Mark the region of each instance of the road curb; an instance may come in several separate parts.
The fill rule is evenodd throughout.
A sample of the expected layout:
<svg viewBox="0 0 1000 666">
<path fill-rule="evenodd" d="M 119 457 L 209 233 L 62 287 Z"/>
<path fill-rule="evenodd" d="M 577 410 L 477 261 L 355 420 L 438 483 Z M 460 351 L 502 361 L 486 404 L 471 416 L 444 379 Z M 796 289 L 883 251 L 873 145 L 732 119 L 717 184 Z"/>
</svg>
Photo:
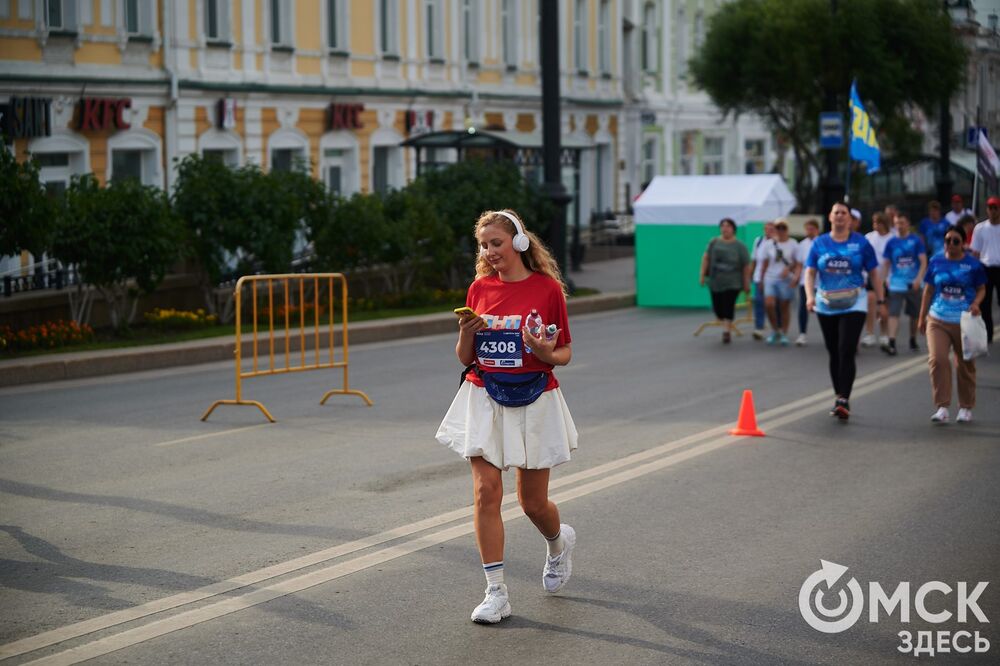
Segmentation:
<svg viewBox="0 0 1000 666">
<path fill-rule="evenodd" d="M 49 356 L 0 362 L 0 387 L 4 387 L 134 372 L 231 360 L 234 354 L 233 338 L 217 338 L 210 341 L 202 340 L 170 344 L 87 352 L 72 352 Z M 450 312 L 363 322 L 350 325 L 349 339 L 352 344 L 357 344 L 409 338 L 455 331 L 455 318 Z M 635 292 L 624 292 L 595 295 L 571 299 L 567 303 L 570 316 L 635 306 Z M 303 335 L 295 334 L 289 338 L 290 351 L 299 351 L 303 341 L 307 350 L 315 347 L 314 331 L 308 329 Z M 244 334 L 242 341 L 244 355 L 252 354 L 252 335 Z M 327 332 L 320 330 L 319 345 L 322 349 L 329 344 Z M 266 355 L 269 350 L 265 341 L 258 339 L 258 351 Z M 339 344 L 339 333 L 333 343 Z M 284 347 L 283 336 L 280 347 Z"/>
</svg>

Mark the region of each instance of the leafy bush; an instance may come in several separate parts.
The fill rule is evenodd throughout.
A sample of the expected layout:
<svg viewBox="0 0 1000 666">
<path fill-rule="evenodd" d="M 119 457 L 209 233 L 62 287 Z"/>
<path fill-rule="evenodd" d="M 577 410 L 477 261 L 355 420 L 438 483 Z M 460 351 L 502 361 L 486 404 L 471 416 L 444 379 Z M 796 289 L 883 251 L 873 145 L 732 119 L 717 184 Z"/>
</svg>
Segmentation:
<svg viewBox="0 0 1000 666">
<path fill-rule="evenodd" d="M 0 326 L 0 352 L 7 352 L 30 351 L 40 349 L 50 349 L 88 342 L 94 340 L 94 331 L 89 325 L 59 320 L 45 323 L 16 331 L 5 325 Z"/>
<path fill-rule="evenodd" d="M 0 256 L 20 254 L 24 250 L 37 254 L 43 253 L 50 243 L 53 224 L 53 204 L 39 180 L 39 171 L 36 163 L 32 161 L 17 162 L 12 150 L 0 147 L 0 192 L 0 221 Z"/>
<path fill-rule="evenodd" d="M 65 196 L 65 207 L 58 219 L 57 230 L 51 252 L 64 263 L 76 265 L 83 281 L 98 288 L 108 304 L 113 328 L 126 328 L 135 317 L 140 292 L 149 293 L 155 290 L 178 257 L 181 229 L 169 206 L 165 194 L 156 187 L 143 185 L 134 179 L 119 180 L 103 188 L 91 173 L 74 178 Z"/>
</svg>

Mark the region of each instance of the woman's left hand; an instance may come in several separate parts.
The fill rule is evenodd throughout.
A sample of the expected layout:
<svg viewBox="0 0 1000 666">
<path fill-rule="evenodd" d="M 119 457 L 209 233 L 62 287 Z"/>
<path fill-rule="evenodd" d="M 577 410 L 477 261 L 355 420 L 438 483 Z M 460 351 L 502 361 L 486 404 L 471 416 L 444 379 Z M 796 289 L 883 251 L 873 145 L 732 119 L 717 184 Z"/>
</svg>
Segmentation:
<svg viewBox="0 0 1000 666">
<path fill-rule="evenodd" d="M 525 345 L 531 348 L 533 354 L 542 362 L 554 365 L 551 355 L 556 345 L 561 329 L 557 329 L 556 333 L 550 338 L 543 332 L 541 336 L 533 336 L 526 326 L 522 328 L 522 338 Z"/>
<path fill-rule="evenodd" d="M 974 316 L 981 316 L 981 308 L 976 304 L 974 303 L 969 306 L 969 312 Z"/>
</svg>

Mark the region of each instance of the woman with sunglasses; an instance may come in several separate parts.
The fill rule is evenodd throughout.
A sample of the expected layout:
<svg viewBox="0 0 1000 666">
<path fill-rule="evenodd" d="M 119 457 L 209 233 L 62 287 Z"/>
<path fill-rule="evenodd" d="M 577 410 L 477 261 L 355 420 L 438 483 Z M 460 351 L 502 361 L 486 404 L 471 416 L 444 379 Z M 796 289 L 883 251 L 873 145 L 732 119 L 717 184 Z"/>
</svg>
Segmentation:
<svg viewBox="0 0 1000 666">
<path fill-rule="evenodd" d="M 931 258 L 925 277 L 918 327 L 926 335 L 929 354 L 929 369 L 933 400 L 937 408 L 931 418 L 934 423 L 946 423 L 949 419 L 952 388 L 952 371 L 948 352 L 953 349 L 956 360 L 959 407 L 956 422 L 968 422 L 972 420 L 972 410 L 975 405 L 976 371 L 975 362 L 963 360 L 960 322 L 962 312 L 967 310 L 974 315 L 980 315 L 980 306 L 985 295 L 986 273 L 982 263 L 964 249 L 965 231 L 961 226 L 953 226 L 946 233 L 944 239 L 944 251 Z"/>
<path fill-rule="evenodd" d="M 846 422 L 850 415 L 849 400 L 856 373 L 855 358 L 860 337 L 865 324 L 868 307 L 864 271 L 868 271 L 880 316 L 885 317 L 884 283 L 880 278 L 875 250 L 865 237 L 852 230 L 852 212 L 844 203 L 835 203 L 830 212 L 831 231 L 818 237 L 814 243 L 806 260 L 806 287 L 807 309 L 816 312 L 829 356 L 829 369 L 836 398 L 830 414 Z"/>
</svg>

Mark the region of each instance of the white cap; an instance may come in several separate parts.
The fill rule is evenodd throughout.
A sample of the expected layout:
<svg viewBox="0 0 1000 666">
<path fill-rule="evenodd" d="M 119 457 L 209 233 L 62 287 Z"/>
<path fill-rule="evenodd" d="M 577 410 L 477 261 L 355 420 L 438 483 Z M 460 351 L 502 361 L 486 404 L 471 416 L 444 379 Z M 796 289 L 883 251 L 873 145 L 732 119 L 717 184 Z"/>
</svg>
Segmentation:
<svg viewBox="0 0 1000 666">
<path fill-rule="evenodd" d="M 862 219 L 862 215 L 860 211 L 858 209 L 852 208 L 850 212 L 853 218 L 858 219 Z"/>
</svg>

